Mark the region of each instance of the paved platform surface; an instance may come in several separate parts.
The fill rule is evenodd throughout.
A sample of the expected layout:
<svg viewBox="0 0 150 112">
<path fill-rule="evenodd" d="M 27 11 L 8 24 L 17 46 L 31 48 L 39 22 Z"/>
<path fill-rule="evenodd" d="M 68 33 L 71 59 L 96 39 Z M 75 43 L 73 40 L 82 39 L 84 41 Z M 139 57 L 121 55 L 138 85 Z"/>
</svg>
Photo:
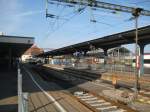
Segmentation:
<svg viewBox="0 0 150 112">
<path fill-rule="evenodd" d="M 18 105 L 17 102 L 17 74 L 14 70 L 10 69 L 8 69 L 2 68 L 4 69 L 0 69 L 0 112 L 17 112 Z"/>
<path fill-rule="evenodd" d="M 29 69 L 25 68 L 27 69 L 23 69 L 23 91 L 29 93 L 29 103 L 28 101 L 29 107 L 29 112 L 60 112 L 59 108 L 55 105 L 56 100 L 67 112 L 91 112 L 88 108 L 83 105 L 67 93 L 67 91 L 66 91 L 56 84 L 52 82 L 48 82 L 43 80 L 40 76 L 36 74 L 37 73 L 32 71 L 32 76 L 37 83 L 42 87 L 45 92 L 55 98 L 55 101 L 53 101 L 46 95 L 41 91 L 34 82 L 26 71 L 26 70 L 29 71 Z M 31 68 L 30 71 L 31 73 Z"/>
</svg>

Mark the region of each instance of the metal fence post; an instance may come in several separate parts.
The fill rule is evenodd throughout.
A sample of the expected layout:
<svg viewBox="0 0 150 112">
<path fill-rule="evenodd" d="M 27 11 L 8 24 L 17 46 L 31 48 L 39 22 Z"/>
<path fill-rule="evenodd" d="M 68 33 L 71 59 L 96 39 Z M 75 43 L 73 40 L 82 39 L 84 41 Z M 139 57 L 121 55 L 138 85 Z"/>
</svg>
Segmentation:
<svg viewBox="0 0 150 112">
<path fill-rule="evenodd" d="M 24 112 L 28 112 L 28 98 L 29 94 L 27 93 L 23 93 L 23 102 L 24 108 Z"/>
<path fill-rule="evenodd" d="M 22 77 L 20 71 L 20 67 L 18 63 L 18 112 L 22 112 Z"/>
<path fill-rule="evenodd" d="M 22 76 L 19 64 L 18 62 L 18 112 L 28 112 L 28 93 L 23 93 L 22 90 Z"/>
</svg>

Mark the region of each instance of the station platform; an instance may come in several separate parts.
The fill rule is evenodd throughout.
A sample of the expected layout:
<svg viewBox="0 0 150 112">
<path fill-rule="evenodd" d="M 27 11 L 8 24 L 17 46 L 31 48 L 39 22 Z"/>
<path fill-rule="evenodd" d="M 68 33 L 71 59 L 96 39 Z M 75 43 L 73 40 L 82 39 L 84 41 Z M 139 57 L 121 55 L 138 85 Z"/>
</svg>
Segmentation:
<svg viewBox="0 0 150 112">
<path fill-rule="evenodd" d="M 18 100 L 17 95 L 18 97 L 17 90 L 17 75 L 16 70 L 12 69 L 6 69 L 2 68 L 4 69 L 0 69 L 0 92 L 1 90 L 0 95 L 0 112 L 17 112 L 18 110 L 18 102 L 17 98 Z"/>
<path fill-rule="evenodd" d="M 0 35 L 0 112 L 17 112 L 18 110 L 18 79 L 17 74 L 18 76 L 17 70 L 18 64 L 21 56 L 26 50 L 32 46 L 34 42 L 34 38 L 32 37 L 26 37 L 16 36 Z"/>
<path fill-rule="evenodd" d="M 84 106 L 80 103 L 73 97 L 63 88 L 58 85 L 57 82 L 42 80 L 44 79 L 40 76 L 40 72 L 37 72 L 31 68 L 33 67 L 29 65 L 26 65 L 22 67 L 23 81 L 23 92 L 27 92 L 29 94 L 28 97 L 28 106 L 29 112 L 92 112 L 92 111 Z M 56 102 L 60 104 L 65 110 L 58 108 Z M 52 100 L 51 98 L 52 97 L 56 100 Z M 42 75 L 44 75 L 43 73 Z"/>
</svg>

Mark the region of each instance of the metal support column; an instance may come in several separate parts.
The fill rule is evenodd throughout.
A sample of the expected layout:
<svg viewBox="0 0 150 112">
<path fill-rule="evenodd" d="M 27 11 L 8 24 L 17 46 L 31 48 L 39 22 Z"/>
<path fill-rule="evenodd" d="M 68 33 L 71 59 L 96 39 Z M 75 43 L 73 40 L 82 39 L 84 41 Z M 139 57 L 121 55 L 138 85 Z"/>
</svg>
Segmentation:
<svg viewBox="0 0 150 112">
<path fill-rule="evenodd" d="M 51 59 L 52 57 L 51 62 L 50 64 L 54 65 L 54 59 L 52 55 Z"/>
<path fill-rule="evenodd" d="M 28 99 L 29 93 L 25 92 L 27 93 L 24 93 L 22 94 L 23 102 L 22 101 L 23 105 L 23 112 L 29 112 L 28 109 Z"/>
<path fill-rule="evenodd" d="M 22 88 L 22 76 L 19 63 L 18 64 L 18 112 L 28 112 L 28 93 L 23 93 Z"/>
<path fill-rule="evenodd" d="M 141 75 L 139 77 L 143 75 L 144 75 L 144 49 L 145 45 L 141 44 L 139 45 L 140 47 L 140 60 L 139 58 L 140 64 L 140 68 L 139 73 L 140 71 L 139 75 Z"/>
<path fill-rule="evenodd" d="M 44 62 L 46 65 L 46 55 L 44 58 Z"/>
<path fill-rule="evenodd" d="M 48 56 L 46 56 L 46 64 L 48 64 Z"/>
<path fill-rule="evenodd" d="M 104 51 L 104 69 L 106 70 L 107 63 L 108 55 L 107 50 L 109 49 L 103 49 Z"/>
<path fill-rule="evenodd" d="M 22 91 L 22 90 L 21 86 L 22 88 L 21 81 L 22 78 L 21 77 L 19 63 L 18 66 L 18 112 L 21 112 L 22 110 L 22 104 L 21 106 L 22 98 L 21 100 L 22 96 L 21 98 L 22 93 L 21 95 Z"/>
<path fill-rule="evenodd" d="M 141 11 L 144 9 L 138 8 L 137 8 L 133 10 L 132 15 L 134 16 L 135 20 L 135 48 L 136 62 L 135 76 L 135 100 L 138 96 L 138 92 L 139 84 L 139 72 L 138 71 L 139 69 L 137 65 L 138 65 L 138 60 L 137 59 L 139 55 L 139 51 L 138 53 L 139 49 L 138 44 L 138 19 L 141 13 Z"/>
<path fill-rule="evenodd" d="M 50 64 L 50 56 L 48 56 L 48 64 Z"/>
<path fill-rule="evenodd" d="M 12 62 L 12 50 L 13 49 L 9 48 L 9 55 L 8 59 L 9 59 L 8 67 L 11 68 Z"/>
</svg>

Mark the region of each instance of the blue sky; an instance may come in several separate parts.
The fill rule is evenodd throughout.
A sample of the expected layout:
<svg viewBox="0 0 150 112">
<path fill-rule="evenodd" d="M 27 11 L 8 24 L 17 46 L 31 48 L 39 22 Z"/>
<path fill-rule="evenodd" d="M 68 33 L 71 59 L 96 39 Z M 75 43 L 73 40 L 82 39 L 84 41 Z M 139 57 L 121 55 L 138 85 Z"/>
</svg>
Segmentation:
<svg viewBox="0 0 150 112">
<path fill-rule="evenodd" d="M 132 14 L 117 12 L 117 14 L 113 14 L 111 13 L 112 11 L 101 9 L 94 11 L 87 7 L 86 7 L 84 12 L 80 14 L 75 14 L 76 10 L 82 6 L 77 6 L 72 8 L 66 7 L 68 6 L 56 5 L 48 5 L 48 11 L 49 13 L 59 15 L 60 19 L 54 19 L 46 18 L 45 15 L 45 0 L 0 0 L 0 32 L 4 32 L 4 34 L 9 35 L 28 36 L 35 37 L 35 41 L 38 46 L 44 48 L 58 48 L 76 43 L 101 37 L 123 31 L 129 30 L 134 28 L 134 21 L 128 21 Z M 141 7 L 145 9 L 150 10 L 150 1 L 148 0 L 100 0 L 103 1 L 124 5 L 126 5 L 136 7 Z M 143 26 L 150 25 L 150 17 L 147 17 L 141 16 L 139 20 L 139 27 Z M 145 52 L 150 52 L 150 45 L 146 45 Z M 99 22 L 95 23 L 92 23 L 91 24 L 90 19 L 95 19 Z M 133 45 L 126 45 L 127 47 L 132 49 L 134 51 L 133 47 L 135 46 Z"/>
</svg>

